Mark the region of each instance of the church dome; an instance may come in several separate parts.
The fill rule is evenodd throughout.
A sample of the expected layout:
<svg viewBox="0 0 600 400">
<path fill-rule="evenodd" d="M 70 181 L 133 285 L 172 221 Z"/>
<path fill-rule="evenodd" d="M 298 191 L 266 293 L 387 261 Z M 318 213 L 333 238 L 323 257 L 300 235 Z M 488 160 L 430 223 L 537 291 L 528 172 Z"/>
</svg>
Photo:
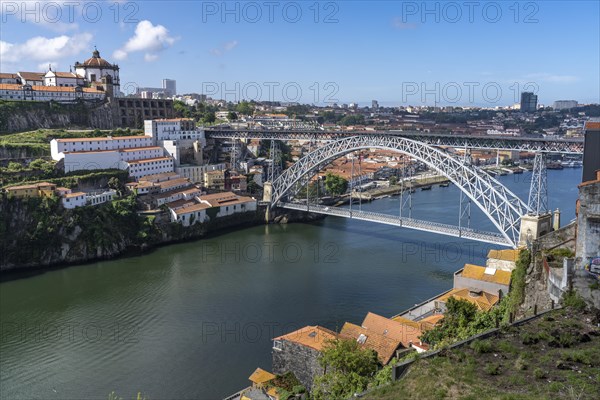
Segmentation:
<svg viewBox="0 0 600 400">
<path fill-rule="evenodd" d="M 92 57 L 84 61 L 83 65 L 87 67 L 113 67 L 113 65 L 106 60 L 100 57 L 100 54 L 98 50 L 94 50 Z"/>
</svg>

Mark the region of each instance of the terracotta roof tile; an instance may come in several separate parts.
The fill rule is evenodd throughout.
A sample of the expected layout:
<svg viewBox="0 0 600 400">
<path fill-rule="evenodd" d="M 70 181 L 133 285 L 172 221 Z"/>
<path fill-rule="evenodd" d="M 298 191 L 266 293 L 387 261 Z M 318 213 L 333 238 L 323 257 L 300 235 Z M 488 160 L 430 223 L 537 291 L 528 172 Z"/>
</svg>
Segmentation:
<svg viewBox="0 0 600 400">
<path fill-rule="evenodd" d="M 511 278 L 511 272 L 507 271 L 489 268 L 470 264 L 466 264 L 460 274 L 460 276 L 481 281 L 490 282 L 499 284 L 504 285 L 509 285 Z"/>
<path fill-rule="evenodd" d="M 274 338 L 273 340 L 287 341 L 291 342 L 315 349 L 320 352 L 327 343 L 336 339 L 339 338 L 339 334 L 321 326 L 307 326 L 296 331 Z"/>
<path fill-rule="evenodd" d="M 501 250 L 495 249 L 493 249 L 488 252 L 487 258 L 498 259 L 498 260 L 516 262 L 518 258 L 519 254 L 519 250 L 511 249 L 505 249 Z"/>
<path fill-rule="evenodd" d="M 454 297 L 454 298 L 468 301 L 476 305 L 480 311 L 487 311 L 493 307 L 499 301 L 499 297 L 482 291 L 481 295 L 475 296 L 471 294 L 469 289 L 466 288 L 462 289 L 454 289 L 447 293 L 435 299 L 442 302 L 447 302 L 450 297 Z"/>
<path fill-rule="evenodd" d="M 382 335 L 370 330 L 354 324 L 346 322 L 340 331 L 340 335 L 343 338 L 356 340 L 365 348 L 373 350 L 377 353 L 378 358 L 382 365 L 386 365 L 394 356 L 396 350 L 403 344 L 399 341 Z"/>
<path fill-rule="evenodd" d="M 272 380 L 276 378 L 277 377 L 273 374 L 260 368 L 257 368 L 251 375 L 249 378 L 250 381 L 256 384 L 263 384 Z"/>
<path fill-rule="evenodd" d="M 369 312 L 362 323 L 362 327 L 370 331 L 392 339 L 401 342 L 403 346 L 408 348 L 410 342 L 418 341 L 418 337 L 422 334 L 421 328 L 419 323 L 405 318 L 396 319 L 394 320 Z"/>
</svg>

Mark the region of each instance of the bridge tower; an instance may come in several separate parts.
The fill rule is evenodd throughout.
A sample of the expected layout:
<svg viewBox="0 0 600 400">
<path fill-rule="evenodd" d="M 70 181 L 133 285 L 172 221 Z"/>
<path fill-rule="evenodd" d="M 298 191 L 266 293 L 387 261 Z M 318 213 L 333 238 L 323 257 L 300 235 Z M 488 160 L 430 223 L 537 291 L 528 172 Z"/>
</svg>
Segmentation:
<svg viewBox="0 0 600 400">
<path fill-rule="evenodd" d="M 525 246 L 529 247 L 533 241 L 553 230 L 553 217 L 548 208 L 547 178 L 546 161 L 546 153 L 538 152 L 535 156 L 531 180 L 528 204 L 530 211 L 527 215 L 522 216 L 519 239 L 519 246 Z"/>
<path fill-rule="evenodd" d="M 546 165 L 546 158 L 545 153 L 538 152 L 535 156 L 530 188 L 528 204 L 530 208 L 535 215 L 540 215 L 548 212 L 547 174 Z"/>
</svg>

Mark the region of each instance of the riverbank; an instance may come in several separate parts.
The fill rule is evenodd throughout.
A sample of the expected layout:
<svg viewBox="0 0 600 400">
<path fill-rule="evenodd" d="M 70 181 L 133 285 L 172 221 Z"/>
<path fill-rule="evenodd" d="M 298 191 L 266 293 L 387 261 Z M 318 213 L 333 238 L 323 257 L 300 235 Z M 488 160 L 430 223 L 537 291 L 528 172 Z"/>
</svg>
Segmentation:
<svg viewBox="0 0 600 400">
<path fill-rule="evenodd" d="M 403 185 L 399 184 L 386 186 L 387 187 L 379 187 L 361 192 L 353 192 L 352 197 L 356 203 L 358 199 L 369 201 L 376 200 L 382 197 L 401 195 L 399 194 L 403 191 L 416 190 L 426 190 L 433 185 L 443 185 L 450 184 L 449 179 L 444 176 L 438 175 L 433 175 L 435 176 L 416 177 L 407 182 Z M 349 204 L 350 194 L 341 197 L 339 201 L 335 205 Z"/>
<path fill-rule="evenodd" d="M 3 275 L 16 272 L 37 272 L 48 269 L 146 253 L 158 247 L 215 236 L 238 229 L 265 224 L 266 207 L 258 207 L 257 212 L 248 212 L 220 218 L 186 227 L 170 221 L 167 215 L 149 216 L 139 215 L 135 198 L 131 197 L 115 201 L 96 207 L 85 207 L 67 210 L 62 207 L 57 199 L 45 198 L 17 199 L 4 197 L 0 201 L 0 246 L 3 250 L 0 256 L 0 271 Z M 272 222 L 284 224 L 296 222 L 309 222 L 324 218 L 320 215 L 290 210 L 277 209 L 271 211 Z"/>
</svg>

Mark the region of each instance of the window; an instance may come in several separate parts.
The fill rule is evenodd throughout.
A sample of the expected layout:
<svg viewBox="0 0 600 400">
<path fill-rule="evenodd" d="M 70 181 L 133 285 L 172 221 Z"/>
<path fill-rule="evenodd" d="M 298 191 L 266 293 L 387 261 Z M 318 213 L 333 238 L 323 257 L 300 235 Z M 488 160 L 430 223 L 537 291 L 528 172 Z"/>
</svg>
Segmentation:
<svg viewBox="0 0 600 400">
<path fill-rule="evenodd" d="M 368 337 L 363 334 L 360 334 L 357 340 L 358 343 L 360 344 L 364 344 L 366 342 L 367 338 Z"/>
<path fill-rule="evenodd" d="M 278 351 L 282 351 L 283 349 L 282 341 L 278 340 L 274 340 L 273 345 L 273 349 Z"/>
</svg>

